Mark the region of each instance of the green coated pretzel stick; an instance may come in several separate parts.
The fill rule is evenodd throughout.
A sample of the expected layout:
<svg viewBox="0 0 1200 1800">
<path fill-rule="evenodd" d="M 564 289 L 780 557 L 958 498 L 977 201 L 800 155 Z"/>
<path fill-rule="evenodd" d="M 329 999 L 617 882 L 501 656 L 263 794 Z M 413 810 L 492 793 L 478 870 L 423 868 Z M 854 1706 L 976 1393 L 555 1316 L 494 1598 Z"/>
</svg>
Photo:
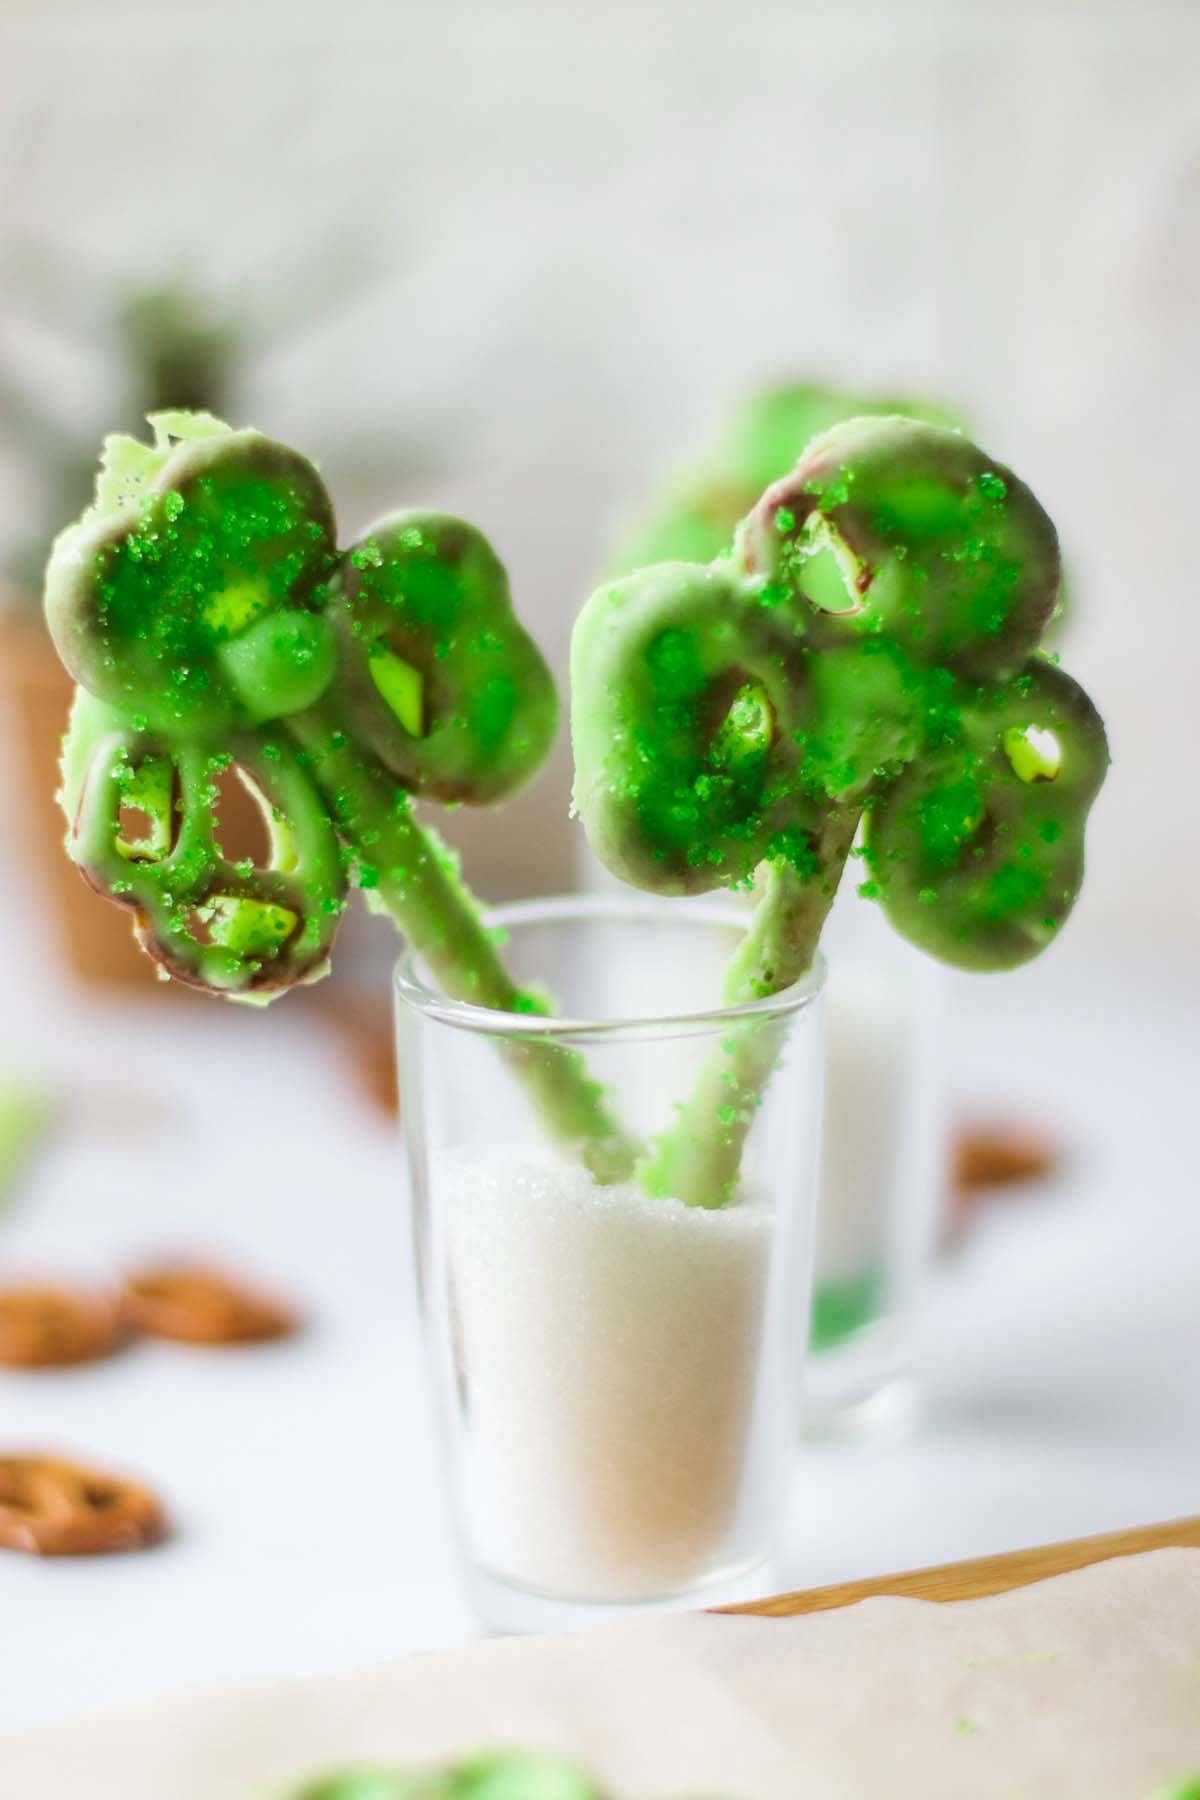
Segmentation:
<svg viewBox="0 0 1200 1800">
<path fill-rule="evenodd" d="M 762 884 L 761 914 L 730 974 L 727 1000 L 780 993 L 808 968 L 860 819 L 871 878 L 862 885 L 902 934 L 945 961 L 973 969 L 1006 969 L 1037 955 L 1056 934 L 1079 892 L 1085 818 L 1108 764 L 1103 725 L 1083 690 L 1035 651 L 1058 597 L 1059 557 L 1053 525 L 1025 484 L 955 432 L 904 418 L 850 420 L 813 441 L 791 474 L 769 488 L 744 522 L 731 555 L 710 565 L 662 564 L 600 589 L 582 610 L 571 649 L 577 802 L 594 849 L 614 872 L 641 887 L 677 895 Z M 698 1205 L 720 1206 L 736 1191 L 739 1154 L 779 1043 L 778 1031 L 738 1032 L 640 1170 L 649 1188 Z"/>
<path fill-rule="evenodd" d="M 60 656 L 82 690 L 64 748 L 62 797 L 70 825 L 69 850 L 95 888 L 133 911 L 138 939 L 168 975 L 231 998 L 261 1000 L 325 972 L 351 867 L 456 997 L 521 1013 L 540 1008 L 507 977 L 475 904 L 410 810 L 409 795 L 482 804 L 504 797 L 535 771 L 553 740 L 558 704 L 549 670 L 512 610 L 504 568 L 475 528 L 440 513 L 399 514 L 339 556 L 332 507 L 314 467 L 285 446 L 201 415 L 156 416 L 154 445 L 109 439 L 92 509 L 57 539 L 47 572 L 46 614 Z M 629 1169 L 633 1154 L 576 1055 L 550 1044 L 513 1059 L 549 1132 L 604 1175 Z M 267 867 L 230 863 L 220 850 L 215 813 L 218 778 L 232 763 L 250 786 L 271 828 Z"/>
<path fill-rule="evenodd" d="M 331 702 L 323 702 L 287 721 L 293 736 L 303 747 L 307 767 L 334 809 L 338 829 L 348 842 L 369 845 L 366 891 L 371 904 L 395 920 L 416 947 L 445 991 L 457 998 L 501 1013 L 529 1015 L 545 1009 L 540 995 L 520 987 L 508 973 L 494 939 L 481 925 L 477 905 L 459 876 L 453 857 L 430 830 L 416 821 L 407 794 L 352 746 L 342 725 L 343 713 Z M 619 1180 L 631 1172 L 635 1148 L 612 1117 L 602 1086 L 589 1076 L 582 1054 L 561 1045 L 500 1037 L 497 1044 L 557 1141 L 577 1148 L 583 1162 L 602 1181 Z"/>
<path fill-rule="evenodd" d="M 637 1177 L 648 1193 L 711 1207 L 724 1205 L 737 1191 L 743 1146 L 786 1038 L 787 1020 L 769 1018 L 733 1028 L 711 1054 L 671 1128 L 637 1164 Z M 723 998 L 726 1007 L 737 1008 L 792 987 L 809 972 L 824 919 L 831 907 L 858 822 L 857 812 L 832 813 L 820 835 L 821 874 L 801 879 L 790 866 L 776 861 L 764 863 L 760 898 L 744 939 L 726 971 Z"/>
</svg>

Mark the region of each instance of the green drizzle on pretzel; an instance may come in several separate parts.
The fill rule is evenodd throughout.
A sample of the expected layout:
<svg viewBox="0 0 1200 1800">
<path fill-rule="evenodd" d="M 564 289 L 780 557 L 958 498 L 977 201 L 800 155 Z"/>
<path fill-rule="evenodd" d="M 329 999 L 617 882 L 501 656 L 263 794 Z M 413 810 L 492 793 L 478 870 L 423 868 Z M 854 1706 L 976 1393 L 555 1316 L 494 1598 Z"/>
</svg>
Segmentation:
<svg viewBox="0 0 1200 1800">
<path fill-rule="evenodd" d="M 547 665 L 513 612 L 503 565 L 475 528 L 442 514 L 397 514 L 341 555 L 331 503 L 315 467 L 294 451 L 253 431 L 234 431 L 207 415 L 168 414 L 152 417 L 153 443 L 108 439 L 92 507 L 55 542 L 46 576 L 45 612 L 59 654 L 81 690 L 64 747 L 62 796 L 70 827 L 68 849 L 93 887 L 133 911 L 137 938 L 168 976 L 234 999 L 263 1000 L 324 973 L 344 900 L 347 865 L 374 903 L 395 920 L 452 995 L 502 1012 L 525 1013 L 542 1004 L 514 983 L 446 851 L 412 814 L 412 795 L 485 805 L 511 792 L 534 773 L 551 747 L 558 703 Z M 627 1171 L 633 1154 L 576 1053 L 548 1043 L 509 1056 L 552 1133 L 604 1177 Z M 229 862 L 218 847 L 218 777 L 233 765 L 260 803 L 272 842 L 264 866 Z"/>
<path fill-rule="evenodd" d="M 813 440 L 792 473 L 770 486 L 740 527 L 732 554 L 707 566 L 665 563 L 599 589 L 580 614 L 571 651 L 577 804 L 594 848 L 612 871 L 641 887 L 672 894 L 758 884 L 760 907 L 727 979 L 725 1001 L 735 1005 L 785 990 L 805 973 L 860 825 L 871 878 L 863 885 L 902 934 L 941 959 L 971 969 L 1006 969 L 1037 955 L 1061 928 L 1082 883 L 1084 822 L 1108 764 L 1103 725 L 1083 690 L 1036 652 L 1056 605 L 1060 559 L 1053 525 L 1027 486 L 954 430 L 906 418 L 850 419 Z M 731 1038 L 639 1171 L 648 1189 L 702 1205 L 722 1205 L 736 1192 L 741 1150 L 779 1046 L 776 1025 Z"/>
</svg>

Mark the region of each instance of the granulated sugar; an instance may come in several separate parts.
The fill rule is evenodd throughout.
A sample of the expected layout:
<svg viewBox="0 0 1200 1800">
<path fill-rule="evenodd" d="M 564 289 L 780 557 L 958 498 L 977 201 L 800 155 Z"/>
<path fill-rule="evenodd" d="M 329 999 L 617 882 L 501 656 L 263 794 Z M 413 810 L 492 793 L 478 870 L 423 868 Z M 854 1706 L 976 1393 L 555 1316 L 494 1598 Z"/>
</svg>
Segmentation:
<svg viewBox="0 0 1200 1800">
<path fill-rule="evenodd" d="M 443 1161 L 438 1173 L 448 1222 L 449 1270 L 470 1439 L 468 1525 L 475 1553 L 496 1574 L 530 1587 L 598 1600 L 650 1598 L 703 1580 L 740 1560 L 762 1537 L 753 1496 L 743 1493 L 743 1467 L 752 1418 L 772 1220 L 766 1208 L 743 1204 L 711 1212 L 648 1196 L 631 1184 L 600 1188 L 583 1169 L 501 1159 Z"/>
</svg>

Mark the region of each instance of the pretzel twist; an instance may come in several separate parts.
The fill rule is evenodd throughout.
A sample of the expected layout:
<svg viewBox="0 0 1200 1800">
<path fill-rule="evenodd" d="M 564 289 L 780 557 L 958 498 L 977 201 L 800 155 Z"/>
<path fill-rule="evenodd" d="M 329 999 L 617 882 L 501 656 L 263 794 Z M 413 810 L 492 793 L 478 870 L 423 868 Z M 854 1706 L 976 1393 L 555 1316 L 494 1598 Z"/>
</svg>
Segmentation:
<svg viewBox="0 0 1200 1800">
<path fill-rule="evenodd" d="M 849 420 L 813 440 L 792 472 L 769 487 L 741 526 L 737 550 L 764 603 L 799 604 L 803 631 L 817 649 L 879 633 L 888 635 L 925 667 L 948 666 L 963 674 L 992 674 L 1016 667 L 1034 650 L 1055 608 L 1060 580 L 1059 542 L 1051 520 L 1024 482 L 955 431 L 903 418 Z"/>
<path fill-rule="evenodd" d="M 802 783 L 798 735 L 808 716 L 806 675 L 801 647 L 783 617 L 761 607 L 723 567 L 666 564 L 636 573 L 602 591 L 583 613 L 572 646 L 577 774 L 576 799 L 596 851 L 615 873 L 638 886 L 677 894 L 748 882 L 764 858 L 809 861 L 807 834 L 816 823 L 816 810 Z"/>
<path fill-rule="evenodd" d="M 155 1495 L 135 1482 L 61 1458 L 41 1455 L 0 1455 L 0 1548 L 50 1557 L 116 1553 L 148 1547 L 160 1541 L 168 1529 L 165 1514 Z"/>
<path fill-rule="evenodd" d="M 61 659 L 80 686 L 123 712 L 136 729 L 154 729 L 187 740 L 222 743 L 231 731 L 280 717 L 311 704 L 331 682 L 337 665 L 331 631 L 320 610 L 337 546 L 332 506 L 316 471 L 303 457 L 254 431 L 225 431 L 159 447 L 159 467 L 127 496 L 119 486 L 56 541 L 47 572 L 46 617 Z"/>
<path fill-rule="evenodd" d="M 865 843 L 869 867 L 890 922 L 909 940 L 944 961 L 975 970 L 1013 967 L 1036 956 L 1054 938 L 1073 904 L 1082 882 L 1085 820 L 1108 764 L 1103 723 L 1087 695 L 1068 675 L 1038 657 L 1005 683 L 982 685 L 962 709 L 951 741 L 911 762 L 867 814 Z"/>
</svg>

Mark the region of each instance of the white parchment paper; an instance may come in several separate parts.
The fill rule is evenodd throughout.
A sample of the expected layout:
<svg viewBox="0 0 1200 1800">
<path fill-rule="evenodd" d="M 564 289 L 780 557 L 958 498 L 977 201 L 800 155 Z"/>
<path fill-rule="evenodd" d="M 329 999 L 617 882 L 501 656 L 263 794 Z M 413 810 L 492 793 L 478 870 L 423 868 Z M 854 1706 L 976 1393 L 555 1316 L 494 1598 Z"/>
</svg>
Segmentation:
<svg viewBox="0 0 1200 1800">
<path fill-rule="evenodd" d="M 949 1606 L 880 1597 L 847 1609 L 784 1621 L 688 1614 L 629 1623 L 569 1639 L 498 1640 L 331 1679 L 267 1683 L 200 1693 L 0 1739 L 0 1795 L 15 1800 L 257 1800 L 317 1771 L 360 1760 L 416 1762 L 504 1744 L 562 1749 L 578 1755 L 623 1800 L 709 1795 L 719 1800 L 1078 1800 L 1147 1800 L 1159 1784 L 1200 1766 L 1200 1550 L 1165 1550 L 1114 1561 L 992 1599 Z"/>
</svg>

